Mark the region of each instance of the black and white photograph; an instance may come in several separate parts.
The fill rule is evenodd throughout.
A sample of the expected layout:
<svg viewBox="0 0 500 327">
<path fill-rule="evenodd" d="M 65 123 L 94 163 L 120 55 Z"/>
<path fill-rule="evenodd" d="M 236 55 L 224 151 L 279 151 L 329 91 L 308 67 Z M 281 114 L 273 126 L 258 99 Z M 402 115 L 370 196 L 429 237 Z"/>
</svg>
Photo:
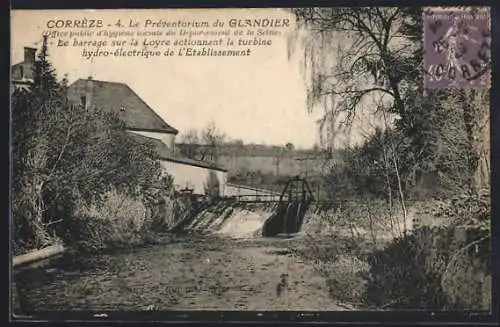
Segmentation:
<svg viewBox="0 0 500 327">
<path fill-rule="evenodd" d="M 234 312 L 457 311 L 487 312 L 492 311 L 490 94 L 491 80 L 491 19 L 488 7 L 309 7 L 287 8 L 11 10 L 10 115 L 11 119 L 10 238 L 11 319 L 28 319 L 47 312 L 85 312 L 104 319 L 111 312 Z"/>
</svg>

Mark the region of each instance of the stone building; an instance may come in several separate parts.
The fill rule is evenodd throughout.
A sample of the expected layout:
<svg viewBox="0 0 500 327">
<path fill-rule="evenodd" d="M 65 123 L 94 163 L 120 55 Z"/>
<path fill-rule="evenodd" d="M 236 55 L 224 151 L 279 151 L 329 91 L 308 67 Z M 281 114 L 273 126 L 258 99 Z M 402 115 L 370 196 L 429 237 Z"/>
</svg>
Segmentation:
<svg viewBox="0 0 500 327">
<path fill-rule="evenodd" d="M 190 189 L 194 194 L 205 195 L 208 183 L 218 185 L 218 192 L 219 196 L 224 196 L 227 179 L 227 170 L 208 162 L 180 157 L 175 150 L 175 140 L 178 130 L 168 124 L 142 99 L 127 84 L 116 82 L 95 80 L 90 77 L 86 79 L 78 79 L 68 87 L 68 97 L 73 103 L 82 104 L 88 108 L 93 107 L 110 112 L 115 112 L 125 124 L 126 130 L 130 136 L 139 142 L 147 142 L 153 144 L 160 158 L 163 171 L 173 177 L 175 189 Z M 11 94 L 19 87 L 28 88 L 33 81 L 33 69 L 36 58 L 36 48 L 24 47 L 24 61 L 11 66 Z"/>
</svg>

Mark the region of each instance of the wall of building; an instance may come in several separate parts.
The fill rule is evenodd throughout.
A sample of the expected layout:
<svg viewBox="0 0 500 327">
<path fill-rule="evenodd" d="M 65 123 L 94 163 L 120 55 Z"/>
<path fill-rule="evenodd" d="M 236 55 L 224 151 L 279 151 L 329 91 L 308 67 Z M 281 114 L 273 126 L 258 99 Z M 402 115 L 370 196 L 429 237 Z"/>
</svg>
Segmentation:
<svg viewBox="0 0 500 327">
<path fill-rule="evenodd" d="M 134 131 L 130 130 L 130 132 L 144 136 L 160 140 L 166 145 L 173 151 L 175 144 L 175 134 L 167 133 L 152 132 L 140 131 Z"/>
<path fill-rule="evenodd" d="M 186 164 L 162 160 L 161 164 L 164 171 L 173 177 L 174 181 L 174 187 L 178 190 L 186 188 L 193 189 L 193 193 L 203 195 L 205 194 L 205 188 L 209 179 L 216 177 L 219 183 L 219 195 L 224 196 L 226 192 L 225 188 L 227 181 L 227 172 L 206 168 L 199 167 Z"/>
</svg>

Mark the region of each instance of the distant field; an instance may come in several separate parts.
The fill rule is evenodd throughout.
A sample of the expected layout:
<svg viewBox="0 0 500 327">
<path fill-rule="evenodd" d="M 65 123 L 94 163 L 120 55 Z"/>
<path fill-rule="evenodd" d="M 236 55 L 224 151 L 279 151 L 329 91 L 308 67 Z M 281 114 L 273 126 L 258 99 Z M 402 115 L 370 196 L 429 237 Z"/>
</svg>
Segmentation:
<svg viewBox="0 0 500 327">
<path fill-rule="evenodd" d="M 289 179 L 297 175 L 307 180 L 315 198 L 319 199 L 325 197 L 324 191 L 320 175 L 324 164 L 324 159 L 315 159 L 308 160 L 307 167 L 305 162 L 296 160 L 292 158 L 282 158 L 279 163 L 279 175 L 277 175 L 278 170 L 277 165 L 276 158 L 263 156 L 221 156 L 218 162 L 228 170 L 228 181 L 232 183 L 270 190 L 281 193 Z"/>
<path fill-rule="evenodd" d="M 317 174 L 321 171 L 321 167 L 324 161 L 321 159 L 313 159 L 305 161 L 299 161 L 292 158 L 283 158 L 278 161 L 277 158 L 262 156 L 221 156 L 219 159 L 219 163 L 228 170 L 228 175 L 234 175 L 239 173 L 252 172 L 260 172 L 264 174 L 285 175 L 291 176 L 300 175 L 306 175 Z"/>
<path fill-rule="evenodd" d="M 217 149 L 218 157 L 217 164 L 228 170 L 228 182 L 239 185 L 243 185 L 270 190 L 281 193 L 287 182 L 291 178 L 298 175 L 307 180 L 316 198 L 326 198 L 321 176 L 327 169 L 327 153 L 320 151 L 311 149 L 307 150 L 299 149 L 289 149 L 282 147 L 257 144 L 225 144 Z M 176 147 L 179 151 L 179 155 L 182 155 L 182 149 L 188 149 L 194 145 L 191 144 L 176 143 Z M 332 153 L 334 161 L 340 160 L 340 153 Z M 198 153 L 202 153 L 204 149 L 205 145 L 197 145 L 197 149 Z"/>
</svg>

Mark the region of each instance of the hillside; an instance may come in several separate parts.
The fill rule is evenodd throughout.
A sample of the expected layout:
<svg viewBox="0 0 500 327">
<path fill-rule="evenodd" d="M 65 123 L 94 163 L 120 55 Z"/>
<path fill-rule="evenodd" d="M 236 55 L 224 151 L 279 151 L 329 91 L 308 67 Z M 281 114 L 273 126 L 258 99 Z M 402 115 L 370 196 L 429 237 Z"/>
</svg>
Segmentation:
<svg viewBox="0 0 500 327">
<path fill-rule="evenodd" d="M 204 145 L 195 145 L 191 144 L 177 143 L 176 148 L 180 155 L 187 154 L 187 156 L 195 156 L 197 159 L 211 161 L 217 156 L 217 163 L 228 170 L 228 175 L 230 179 L 237 176 L 254 175 L 272 175 L 276 177 L 285 176 L 308 176 L 317 175 L 324 171 L 325 162 L 329 159 L 339 160 L 340 156 L 337 152 L 336 157 L 331 158 L 323 151 L 311 149 L 290 149 L 285 147 L 273 146 L 258 144 L 248 144 L 226 143 L 214 149 Z M 212 156 L 215 150 L 216 155 Z"/>
<path fill-rule="evenodd" d="M 258 144 L 244 144 L 232 142 L 223 144 L 217 148 L 218 164 L 228 170 L 228 182 L 236 184 L 258 187 L 280 192 L 290 178 L 298 175 L 307 179 L 315 195 L 319 197 L 323 193 L 320 176 L 325 170 L 326 164 L 329 159 L 328 155 L 324 152 L 312 149 L 298 149 Z M 203 158 L 203 153 L 212 153 L 208 146 L 178 143 L 176 147 L 179 153 L 196 153 L 199 159 Z M 210 155 L 206 154 L 203 159 L 211 161 Z M 333 160 L 339 160 L 340 156 L 337 152 Z"/>
<path fill-rule="evenodd" d="M 237 142 L 227 142 L 217 147 L 217 151 L 220 156 L 252 157 L 276 157 L 280 156 L 284 158 L 311 157 L 326 157 L 326 152 L 318 149 L 300 149 L 288 148 L 284 146 L 257 144 L 245 144 Z M 210 147 L 202 144 L 196 144 L 176 143 L 176 147 L 179 152 L 185 152 L 189 148 L 196 148 L 196 152 L 202 152 Z M 338 153 L 334 153 L 332 157 L 338 157 Z"/>
</svg>

